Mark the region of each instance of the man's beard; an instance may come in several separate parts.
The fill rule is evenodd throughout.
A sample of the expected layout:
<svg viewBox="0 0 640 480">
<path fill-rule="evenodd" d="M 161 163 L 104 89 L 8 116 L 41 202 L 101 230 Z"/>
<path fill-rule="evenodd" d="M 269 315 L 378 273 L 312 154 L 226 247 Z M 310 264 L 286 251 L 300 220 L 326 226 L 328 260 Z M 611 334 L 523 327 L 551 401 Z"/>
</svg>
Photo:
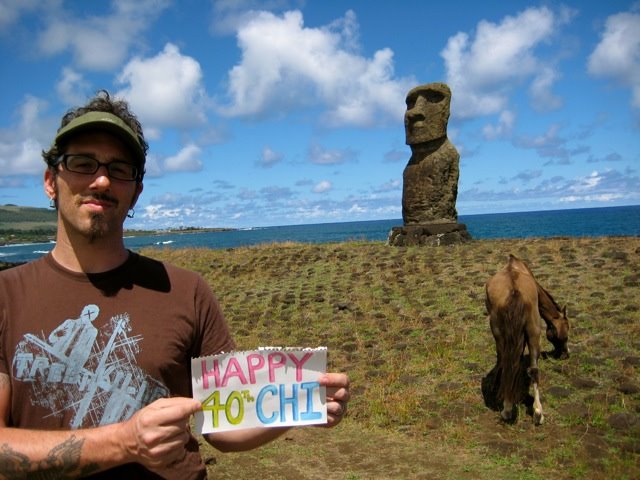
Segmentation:
<svg viewBox="0 0 640 480">
<path fill-rule="evenodd" d="M 107 216 L 101 213 L 95 213 L 91 215 L 88 236 L 89 243 L 93 243 L 104 238 L 111 232 L 117 228 L 113 217 L 110 222 L 107 218 Z"/>
<path fill-rule="evenodd" d="M 87 232 L 87 236 L 90 243 L 93 243 L 106 237 L 113 231 L 117 231 L 119 227 L 117 219 L 111 215 L 108 215 L 103 212 L 95 212 L 91 214 L 90 219 L 89 231 Z M 90 197 L 96 200 L 111 202 L 116 209 L 118 203 L 117 200 L 106 194 L 100 193 L 95 193 Z"/>
</svg>

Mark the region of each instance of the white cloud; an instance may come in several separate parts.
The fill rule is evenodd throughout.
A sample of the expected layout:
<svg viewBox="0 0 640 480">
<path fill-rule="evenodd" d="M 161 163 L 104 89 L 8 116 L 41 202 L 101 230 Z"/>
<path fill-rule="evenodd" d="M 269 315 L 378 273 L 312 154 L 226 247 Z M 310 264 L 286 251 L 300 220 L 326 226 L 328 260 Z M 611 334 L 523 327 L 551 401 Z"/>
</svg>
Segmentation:
<svg viewBox="0 0 640 480">
<path fill-rule="evenodd" d="M 625 194 L 599 194 L 595 195 L 571 196 L 566 196 L 559 199 L 561 203 L 593 202 L 610 202 L 621 199 L 625 199 Z"/>
<path fill-rule="evenodd" d="M 582 177 L 577 178 L 573 185 L 571 185 L 570 190 L 573 192 L 581 192 L 590 191 L 598 187 L 598 186 L 603 180 L 603 175 L 594 170 L 590 175 Z"/>
<path fill-rule="evenodd" d="M 260 188 L 260 196 L 270 204 L 273 204 L 280 201 L 284 199 L 288 199 L 294 196 L 294 192 L 291 191 L 288 187 L 272 186 Z"/>
<path fill-rule="evenodd" d="M 374 189 L 374 192 L 379 193 L 383 193 L 400 190 L 402 189 L 402 182 L 398 179 L 394 179 L 385 183 Z"/>
<path fill-rule="evenodd" d="M 265 146 L 262 151 L 261 156 L 257 163 L 260 167 L 261 166 L 265 168 L 269 168 L 278 163 L 285 157 L 282 153 L 272 150 L 269 146 Z"/>
<path fill-rule="evenodd" d="M 312 144 L 309 149 L 308 156 L 310 163 L 321 165 L 335 165 L 344 163 L 355 158 L 357 153 L 350 149 L 326 149 L 317 144 Z"/>
<path fill-rule="evenodd" d="M 86 92 L 89 90 L 89 82 L 85 81 L 83 75 L 70 68 L 64 68 L 62 72 L 62 77 L 56 85 L 56 90 L 61 100 L 68 105 L 80 105 L 85 103 L 87 98 Z"/>
<path fill-rule="evenodd" d="M 569 140 L 561 135 L 561 126 L 558 124 L 550 124 L 546 131 L 542 134 L 534 136 L 522 135 L 515 136 L 512 140 L 513 145 L 519 148 L 532 149 L 536 151 L 539 156 L 554 159 L 556 163 L 563 164 L 567 164 L 571 163 L 571 159 L 576 156 L 582 155 L 588 152 L 590 148 L 584 145 L 578 145 L 572 148 L 569 147 Z"/>
<path fill-rule="evenodd" d="M 634 13 L 620 13 L 608 17 L 601 40 L 590 56 L 588 62 L 588 70 L 591 75 L 608 78 L 632 89 L 632 106 L 640 109 L 640 14 Z"/>
<path fill-rule="evenodd" d="M 7 29 L 17 21 L 23 13 L 30 12 L 42 7 L 42 0 L 3 0 L 0 4 L 0 31 Z"/>
<path fill-rule="evenodd" d="M 343 18 L 324 28 L 304 27 L 301 11 L 289 11 L 280 17 L 268 12 L 260 12 L 239 27 L 237 37 L 243 60 L 229 72 L 229 96 L 232 104 L 220 109 L 222 113 L 231 116 L 259 116 L 321 105 L 327 108 L 321 119 L 328 125 L 335 126 L 350 125 L 369 126 L 383 123 L 390 119 L 396 121 L 403 116 L 405 94 L 416 81 L 412 79 L 394 79 L 393 52 L 389 49 L 378 50 L 370 60 L 354 53 L 358 27 L 355 14 L 349 10 Z"/>
<path fill-rule="evenodd" d="M 156 220 L 169 218 L 173 219 L 182 216 L 182 208 L 166 208 L 163 204 L 146 205 L 141 216 L 147 220 Z"/>
<path fill-rule="evenodd" d="M 40 144 L 28 138 L 9 145 L 0 145 L 0 167 L 3 171 L 2 176 L 26 174 L 35 174 L 44 172 L 44 164 L 41 155 L 42 148 Z"/>
<path fill-rule="evenodd" d="M 194 197 L 178 193 L 166 192 L 151 199 L 149 204 L 144 207 L 140 215 L 136 215 L 134 220 L 129 223 L 141 228 L 147 228 L 152 225 L 156 228 L 163 228 L 194 225 L 204 225 L 208 221 L 212 221 L 218 216 L 201 202 L 202 197 Z"/>
<path fill-rule="evenodd" d="M 568 202 L 572 203 L 623 200 L 628 204 L 636 204 L 640 199 L 640 177 L 631 172 L 608 169 L 601 171 L 593 171 L 586 175 L 569 178 L 559 177 L 545 178 L 536 171 L 520 174 L 517 178 L 530 177 L 526 188 L 517 188 L 510 182 L 506 182 L 507 190 L 482 190 L 477 187 L 460 192 L 458 198 L 463 203 L 478 201 L 483 203 L 490 202 L 523 202 L 532 201 L 539 206 L 542 200 L 549 200 L 551 205 Z"/>
<path fill-rule="evenodd" d="M 0 175 L 4 176 L 41 174 L 44 170 L 44 165 L 41 153 L 43 149 L 47 149 L 52 139 L 51 136 L 55 129 L 53 122 L 43 120 L 42 115 L 47 106 L 47 102 L 32 96 L 27 96 L 18 111 L 19 123 L 5 130 L 0 130 Z"/>
<path fill-rule="evenodd" d="M 156 127 L 169 126 L 183 128 L 191 127 L 205 122 L 206 94 L 202 83 L 203 79 L 201 67 L 195 59 L 182 55 L 175 45 L 168 43 L 158 55 L 149 59 L 136 58 L 130 61 L 118 77 L 118 83 L 129 85 L 117 94 L 126 98 L 145 126 Z"/>
<path fill-rule="evenodd" d="M 356 203 L 357 204 L 354 204 L 346 211 L 350 214 L 359 214 L 367 212 L 367 209 L 362 207 Z"/>
<path fill-rule="evenodd" d="M 148 152 L 146 159 L 145 166 L 145 178 L 151 178 L 160 177 L 164 174 L 159 157 L 152 152 Z"/>
<path fill-rule="evenodd" d="M 165 170 L 174 172 L 177 171 L 189 171 L 194 172 L 202 170 L 202 162 L 200 159 L 201 149 L 196 145 L 192 144 L 188 144 L 179 151 L 176 155 L 166 158 L 163 163 Z"/>
<path fill-rule="evenodd" d="M 547 107 L 557 106 L 559 99 L 549 92 L 557 75 L 554 68 L 536 55 L 536 48 L 557 32 L 558 28 L 569 20 L 574 13 L 565 9 L 556 14 L 546 7 L 528 9 L 515 16 L 507 16 L 499 24 L 483 21 L 479 22 L 473 39 L 468 33 L 461 32 L 451 37 L 441 54 L 444 59 L 447 73 L 447 82 L 452 90 L 452 115 L 462 118 L 469 118 L 497 113 L 507 108 L 511 91 L 518 84 L 527 80 L 532 80 L 531 92 L 536 102 L 544 101 Z"/>
<path fill-rule="evenodd" d="M 313 187 L 312 191 L 315 193 L 325 193 L 331 190 L 333 186 L 331 182 L 326 180 L 322 180 L 324 181 L 321 181 Z"/>
<path fill-rule="evenodd" d="M 637 204 L 640 199 L 640 179 L 634 171 L 621 171 L 613 169 L 606 169 L 599 171 L 594 171 L 587 175 L 573 179 L 568 186 L 562 193 L 561 200 L 574 202 L 578 201 L 597 202 L 604 202 L 616 200 L 623 200 L 628 204 Z"/>
<path fill-rule="evenodd" d="M 547 66 L 541 66 L 537 75 L 533 80 L 529 89 L 531 96 L 531 103 L 533 108 L 538 111 L 547 111 L 560 108 L 563 104 L 562 98 L 557 96 L 552 93 L 551 88 L 555 82 L 559 79 L 559 75 L 557 71 Z"/>
<path fill-rule="evenodd" d="M 274 12 L 281 12 L 286 10 L 303 6 L 306 0 L 213 0 L 213 16 L 211 26 L 211 31 L 222 35 L 234 33 L 239 27 L 249 21 L 263 10 Z"/>
<path fill-rule="evenodd" d="M 397 149 L 390 150 L 384 154 L 384 161 L 393 163 L 402 161 L 406 161 L 410 158 L 411 154 L 409 148 L 401 150 Z"/>
<path fill-rule="evenodd" d="M 488 140 L 493 140 L 504 137 L 509 136 L 515 123 L 515 114 L 509 110 L 505 110 L 500 113 L 498 124 L 494 125 L 486 125 L 483 129 L 483 136 Z"/>
<path fill-rule="evenodd" d="M 46 26 L 37 39 L 39 50 L 48 55 L 55 55 L 71 49 L 76 65 L 90 70 L 107 71 L 117 68 L 127 57 L 131 45 L 139 41 L 139 37 L 152 23 L 169 4 L 168 0 L 124 0 L 112 3 L 114 11 L 106 15 L 81 18 L 75 18 L 71 11 L 56 11 L 57 15 L 46 16 Z"/>
<path fill-rule="evenodd" d="M 528 170 L 521 172 L 514 176 L 511 180 L 519 180 L 525 183 L 530 182 L 535 179 L 540 178 L 544 175 L 543 174 L 542 170 Z"/>
</svg>

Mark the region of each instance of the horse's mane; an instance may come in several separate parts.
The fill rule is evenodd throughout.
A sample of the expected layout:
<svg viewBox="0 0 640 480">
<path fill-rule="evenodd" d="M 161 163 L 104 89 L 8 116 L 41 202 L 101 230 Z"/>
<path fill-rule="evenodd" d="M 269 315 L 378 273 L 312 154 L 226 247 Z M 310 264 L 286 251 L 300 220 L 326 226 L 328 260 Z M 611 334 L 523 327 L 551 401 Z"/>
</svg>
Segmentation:
<svg viewBox="0 0 640 480">
<path fill-rule="evenodd" d="M 541 290 L 551 302 L 556 309 L 557 311 L 561 311 L 561 308 L 550 293 L 536 281 L 539 290 Z"/>
</svg>

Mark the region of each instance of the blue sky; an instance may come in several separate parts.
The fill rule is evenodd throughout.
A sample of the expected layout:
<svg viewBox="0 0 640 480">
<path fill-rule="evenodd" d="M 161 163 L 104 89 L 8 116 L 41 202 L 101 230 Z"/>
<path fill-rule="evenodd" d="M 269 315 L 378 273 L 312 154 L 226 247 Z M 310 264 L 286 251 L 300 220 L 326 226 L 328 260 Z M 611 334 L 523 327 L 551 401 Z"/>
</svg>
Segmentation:
<svg viewBox="0 0 640 480">
<path fill-rule="evenodd" d="M 0 203 L 48 207 L 42 187 L 43 163 L 39 152 L 50 144 L 63 113 L 103 89 L 127 99 L 143 124 L 150 147 L 144 191 L 128 228 L 164 228 L 181 226 L 244 227 L 401 218 L 402 172 L 411 154 L 404 142 L 405 95 L 415 85 L 446 81 L 453 93 L 448 136 L 461 154 L 458 215 L 640 204 L 640 1 L 501 2 L 400 0 L 396 2 L 369 0 L 342 1 L 234 0 L 205 1 L 135 0 L 100 2 L 49 0 L 0 0 Z"/>
</svg>

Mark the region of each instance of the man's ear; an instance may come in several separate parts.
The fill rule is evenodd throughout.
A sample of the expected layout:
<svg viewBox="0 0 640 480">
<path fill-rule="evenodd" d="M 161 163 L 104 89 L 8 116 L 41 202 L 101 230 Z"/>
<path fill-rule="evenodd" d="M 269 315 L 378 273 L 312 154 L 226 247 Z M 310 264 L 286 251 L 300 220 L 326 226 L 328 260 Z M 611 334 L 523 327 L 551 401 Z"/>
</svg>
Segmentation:
<svg viewBox="0 0 640 480">
<path fill-rule="evenodd" d="M 57 196 L 57 189 L 55 180 L 56 176 L 54 172 L 52 172 L 51 168 L 47 168 L 44 173 L 44 180 L 43 184 L 44 190 L 46 194 L 51 200 L 55 200 Z"/>
<path fill-rule="evenodd" d="M 143 184 L 142 182 L 138 182 L 136 186 L 136 191 L 134 194 L 130 207 L 130 209 L 133 209 L 136 204 L 139 197 L 143 190 Z"/>
</svg>

